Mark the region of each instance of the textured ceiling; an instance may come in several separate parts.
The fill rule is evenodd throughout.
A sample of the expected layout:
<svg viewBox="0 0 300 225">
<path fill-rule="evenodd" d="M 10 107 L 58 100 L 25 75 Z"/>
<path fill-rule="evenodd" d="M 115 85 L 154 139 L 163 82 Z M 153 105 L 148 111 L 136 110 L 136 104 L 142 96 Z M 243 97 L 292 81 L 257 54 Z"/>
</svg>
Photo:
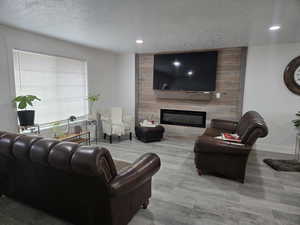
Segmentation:
<svg viewBox="0 0 300 225">
<path fill-rule="evenodd" d="M 252 45 L 253 44 L 263 44 L 281 42 L 293 42 L 300 41 L 300 0 L 0 0 L 0 23 L 58 38 L 93 47 L 123 52 L 149 52 L 215 48 Z M 279 32 L 269 32 L 268 27 L 272 24 L 280 24 L 282 28 Z M 146 42 L 138 47 L 135 42 L 136 38 L 142 38 Z"/>
</svg>

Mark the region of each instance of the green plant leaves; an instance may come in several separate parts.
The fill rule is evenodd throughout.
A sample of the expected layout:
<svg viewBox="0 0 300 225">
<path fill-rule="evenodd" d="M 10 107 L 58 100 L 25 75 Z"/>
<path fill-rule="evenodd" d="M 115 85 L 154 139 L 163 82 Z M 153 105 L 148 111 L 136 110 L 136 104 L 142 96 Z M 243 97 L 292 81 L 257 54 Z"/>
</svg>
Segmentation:
<svg viewBox="0 0 300 225">
<path fill-rule="evenodd" d="M 299 127 L 300 125 L 300 119 L 297 119 L 292 121 L 293 122 L 295 127 Z"/>
<path fill-rule="evenodd" d="M 26 100 L 21 100 L 18 106 L 19 109 L 23 109 L 27 108 L 27 104 Z"/>
<path fill-rule="evenodd" d="M 15 102 L 19 102 L 22 101 L 23 97 L 24 96 L 20 96 L 16 97 L 13 101 Z"/>
<path fill-rule="evenodd" d="M 25 109 L 29 106 L 27 105 L 33 106 L 33 101 L 41 101 L 41 99 L 36 96 L 32 95 L 27 95 L 23 96 L 18 96 L 12 101 L 17 104 L 17 108 L 20 109 Z"/>
<path fill-rule="evenodd" d="M 27 95 L 27 99 L 28 103 L 33 101 L 36 100 L 41 101 L 41 99 L 36 96 L 32 95 Z"/>
<path fill-rule="evenodd" d="M 88 100 L 91 102 L 95 102 L 99 100 L 100 94 L 96 94 L 98 95 L 92 95 L 88 97 Z"/>
<path fill-rule="evenodd" d="M 300 128 L 300 119 L 296 119 L 291 121 L 291 122 L 295 124 L 293 125 L 298 128 L 299 126 Z M 299 110 L 296 114 L 297 117 L 300 117 L 300 112 Z"/>
</svg>

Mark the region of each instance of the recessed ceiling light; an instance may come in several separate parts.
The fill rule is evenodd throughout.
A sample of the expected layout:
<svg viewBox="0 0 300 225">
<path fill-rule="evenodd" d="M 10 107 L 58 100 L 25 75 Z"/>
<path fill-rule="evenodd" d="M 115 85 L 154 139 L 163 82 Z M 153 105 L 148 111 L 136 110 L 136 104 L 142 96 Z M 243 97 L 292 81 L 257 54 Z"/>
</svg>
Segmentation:
<svg viewBox="0 0 300 225">
<path fill-rule="evenodd" d="M 138 44 L 143 44 L 145 42 L 141 39 L 137 39 L 136 42 Z"/>
<path fill-rule="evenodd" d="M 269 30 L 274 31 L 279 30 L 281 27 L 278 25 L 274 25 L 270 27 L 269 26 Z"/>
<path fill-rule="evenodd" d="M 194 75 L 193 74 L 193 71 L 191 70 L 190 72 L 189 70 L 187 74 L 190 76 Z"/>
<path fill-rule="evenodd" d="M 174 61 L 173 64 L 174 66 L 178 67 L 182 64 L 178 61 Z"/>
</svg>

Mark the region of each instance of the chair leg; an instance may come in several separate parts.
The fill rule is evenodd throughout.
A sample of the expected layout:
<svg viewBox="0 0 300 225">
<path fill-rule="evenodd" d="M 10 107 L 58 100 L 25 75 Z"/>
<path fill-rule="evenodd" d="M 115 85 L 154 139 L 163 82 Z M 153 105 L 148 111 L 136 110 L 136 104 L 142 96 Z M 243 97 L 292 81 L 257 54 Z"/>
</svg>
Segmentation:
<svg viewBox="0 0 300 225">
<path fill-rule="evenodd" d="M 106 133 L 104 133 L 104 139 L 106 139 Z"/>
<path fill-rule="evenodd" d="M 129 136 L 130 141 L 132 141 L 132 131 L 131 133 L 130 131 Z"/>
<path fill-rule="evenodd" d="M 110 135 L 109 139 L 110 137 L 110 144 L 112 144 L 112 135 Z"/>
<path fill-rule="evenodd" d="M 146 200 L 146 201 L 142 206 L 143 209 L 147 209 L 149 204 L 149 199 Z"/>
</svg>

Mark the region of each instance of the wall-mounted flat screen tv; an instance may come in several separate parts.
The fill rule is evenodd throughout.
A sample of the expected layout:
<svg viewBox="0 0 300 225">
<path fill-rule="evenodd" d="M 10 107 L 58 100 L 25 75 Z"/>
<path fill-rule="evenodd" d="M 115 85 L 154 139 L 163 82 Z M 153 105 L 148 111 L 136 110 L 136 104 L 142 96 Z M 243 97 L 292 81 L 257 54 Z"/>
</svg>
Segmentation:
<svg viewBox="0 0 300 225">
<path fill-rule="evenodd" d="M 210 51 L 208 52 L 195 52 L 189 53 L 167 54 L 156 54 L 154 57 L 154 70 L 153 89 L 158 90 L 166 90 L 189 91 L 215 91 L 216 85 L 216 75 L 217 65 L 218 51 Z"/>
</svg>

